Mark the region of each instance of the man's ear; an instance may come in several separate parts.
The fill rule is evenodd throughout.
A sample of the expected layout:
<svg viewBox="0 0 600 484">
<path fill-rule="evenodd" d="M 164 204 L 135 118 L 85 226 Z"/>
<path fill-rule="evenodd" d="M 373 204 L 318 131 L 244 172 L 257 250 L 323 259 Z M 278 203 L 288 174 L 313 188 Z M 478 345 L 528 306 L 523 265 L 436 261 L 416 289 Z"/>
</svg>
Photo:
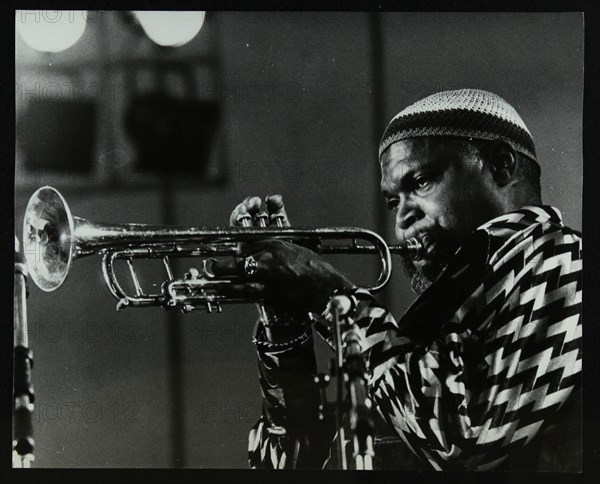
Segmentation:
<svg viewBox="0 0 600 484">
<path fill-rule="evenodd" d="M 486 145 L 483 153 L 484 159 L 487 163 L 494 179 L 498 185 L 502 187 L 507 185 L 513 178 L 515 173 L 517 162 L 517 153 L 511 145 L 504 141 L 499 139 L 491 142 Z"/>
</svg>

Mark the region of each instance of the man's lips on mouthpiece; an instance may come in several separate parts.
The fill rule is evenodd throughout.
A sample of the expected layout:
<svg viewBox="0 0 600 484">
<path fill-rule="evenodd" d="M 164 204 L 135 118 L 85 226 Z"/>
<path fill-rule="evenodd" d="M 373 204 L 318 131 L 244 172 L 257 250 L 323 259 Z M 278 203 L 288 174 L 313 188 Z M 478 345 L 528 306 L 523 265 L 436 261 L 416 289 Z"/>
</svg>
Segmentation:
<svg viewBox="0 0 600 484">
<path fill-rule="evenodd" d="M 423 244 L 425 253 L 429 253 L 435 242 L 434 238 L 429 234 L 425 233 L 420 235 L 419 234 L 418 238 L 421 242 Z"/>
<path fill-rule="evenodd" d="M 417 255 L 412 257 L 413 263 L 422 262 L 426 259 L 430 258 L 434 249 L 435 245 L 435 238 L 431 234 L 424 232 L 418 232 L 411 235 L 412 236 L 408 236 L 403 240 L 407 240 L 411 238 L 415 238 L 422 244 L 422 248 Z"/>
</svg>

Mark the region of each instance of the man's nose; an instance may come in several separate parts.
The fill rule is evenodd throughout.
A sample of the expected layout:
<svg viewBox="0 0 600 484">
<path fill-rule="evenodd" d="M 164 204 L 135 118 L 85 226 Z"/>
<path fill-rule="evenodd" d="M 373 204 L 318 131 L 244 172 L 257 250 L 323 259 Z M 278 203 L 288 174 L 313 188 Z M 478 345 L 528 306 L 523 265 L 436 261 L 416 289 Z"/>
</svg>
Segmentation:
<svg viewBox="0 0 600 484">
<path fill-rule="evenodd" d="M 404 231 L 406 230 L 417 221 L 418 217 L 417 214 L 418 208 L 414 202 L 409 198 L 411 197 L 401 196 L 396 216 L 396 224 L 398 228 Z"/>
</svg>

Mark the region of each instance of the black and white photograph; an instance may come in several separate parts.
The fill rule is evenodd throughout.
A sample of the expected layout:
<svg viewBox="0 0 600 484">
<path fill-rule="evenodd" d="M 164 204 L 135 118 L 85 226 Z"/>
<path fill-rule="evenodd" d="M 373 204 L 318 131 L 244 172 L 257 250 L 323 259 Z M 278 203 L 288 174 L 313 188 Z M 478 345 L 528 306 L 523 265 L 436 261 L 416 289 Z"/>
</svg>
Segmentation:
<svg viewBox="0 0 600 484">
<path fill-rule="evenodd" d="M 243 469 L 260 475 L 260 470 L 449 471 L 582 473 L 583 469 L 583 325 L 594 318 L 582 318 L 582 223 L 584 75 L 584 12 L 456 12 L 160 10 L 20 10 L 15 10 L 14 317 L 12 467 L 39 469 Z"/>
</svg>

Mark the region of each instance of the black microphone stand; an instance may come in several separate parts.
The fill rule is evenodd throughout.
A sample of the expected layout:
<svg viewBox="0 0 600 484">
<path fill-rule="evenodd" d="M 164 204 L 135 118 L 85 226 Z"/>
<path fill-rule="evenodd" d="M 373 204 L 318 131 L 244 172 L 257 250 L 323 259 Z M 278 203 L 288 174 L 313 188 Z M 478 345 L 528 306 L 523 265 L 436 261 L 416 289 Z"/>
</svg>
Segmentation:
<svg viewBox="0 0 600 484">
<path fill-rule="evenodd" d="M 33 367 L 33 355 L 28 346 L 27 321 L 27 308 L 26 304 L 28 272 L 20 249 L 18 239 L 15 235 L 14 305 L 14 364 L 13 375 L 14 379 L 13 388 L 14 401 L 13 416 L 13 468 L 30 468 L 34 458 L 33 452 L 34 448 L 32 417 L 34 406 L 34 393 L 31 381 L 31 371 Z"/>
<path fill-rule="evenodd" d="M 349 403 L 349 417 L 350 435 L 353 446 L 352 456 L 355 470 L 373 470 L 374 449 L 373 444 L 374 422 L 372 416 L 372 402 L 368 395 L 367 382 L 367 366 L 362 352 L 359 328 L 348 317 L 352 304 L 350 298 L 340 295 L 334 297 L 330 304 L 330 309 L 334 317 L 334 338 L 336 354 L 335 363 L 335 370 L 337 385 L 336 421 L 338 430 L 337 448 L 338 460 L 344 470 L 348 469 L 348 460 L 346 456 L 346 434 L 343 421 L 343 411 L 346 407 L 343 393 L 345 384 L 348 393 Z"/>
</svg>

